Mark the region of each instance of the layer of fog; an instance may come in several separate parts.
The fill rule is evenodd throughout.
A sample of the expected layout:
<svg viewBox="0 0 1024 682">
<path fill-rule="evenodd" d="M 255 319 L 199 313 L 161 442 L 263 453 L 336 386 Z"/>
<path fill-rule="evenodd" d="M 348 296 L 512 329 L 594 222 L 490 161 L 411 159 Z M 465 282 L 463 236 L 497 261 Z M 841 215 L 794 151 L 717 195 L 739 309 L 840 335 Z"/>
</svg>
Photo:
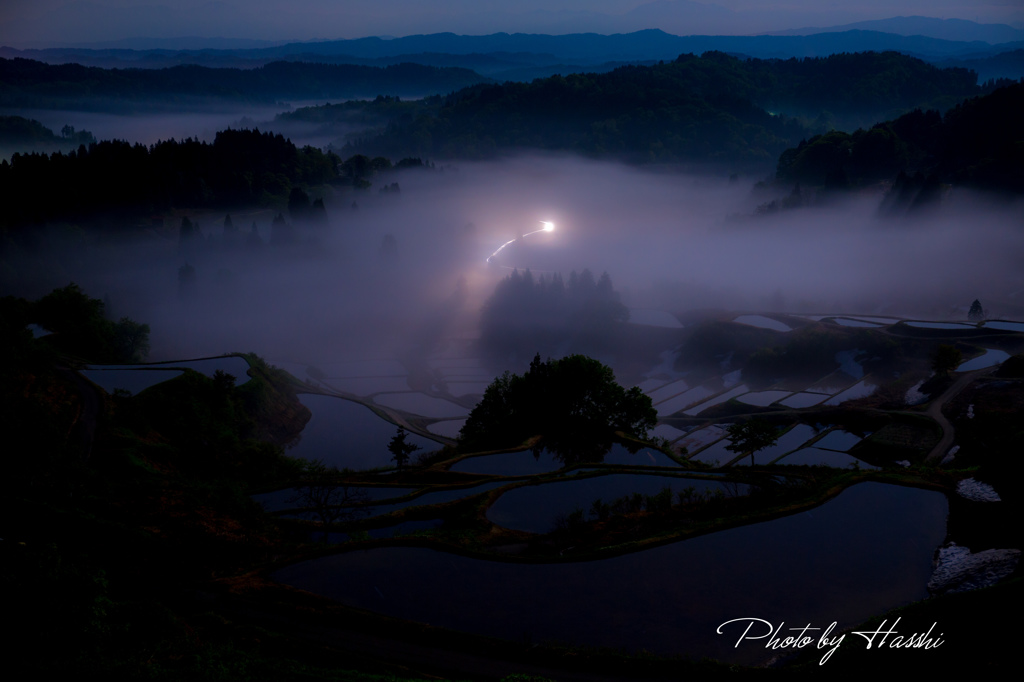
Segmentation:
<svg viewBox="0 0 1024 682">
<path fill-rule="evenodd" d="M 114 112 L 52 109 L 0 109 L 1 116 L 19 116 L 37 121 L 58 135 L 65 125 L 91 132 L 97 140 L 121 140 L 148 146 L 162 140 L 191 138 L 212 143 L 217 132 L 226 128 L 258 128 L 262 131 L 281 132 L 298 146 L 310 145 L 321 147 L 338 140 L 339 135 L 350 130 L 325 130 L 322 126 L 299 122 L 276 121 L 275 116 L 281 112 L 306 106 L 324 104 L 324 101 L 283 103 L 271 106 L 265 105 L 256 106 L 226 102 L 210 101 L 184 111 L 178 110 L 138 112 Z M 27 148 L 20 152 L 33 151 Z"/>
<path fill-rule="evenodd" d="M 178 216 L 130 241 L 111 238 L 74 245 L 48 261 L 17 294 L 35 296 L 74 280 L 93 296 L 106 296 L 114 316 L 129 315 L 152 326 L 153 359 L 175 359 L 249 350 L 280 361 L 323 363 L 358 357 L 404 357 L 411 353 L 464 352 L 477 334 L 480 307 L 511 267 L 530 268 L 534 274 L 589 269 L 597 275 L 606 270 L 628 306 L 681 312 L 717 308 L 740 311 L 879 314 L 934 319 L 956 318 L 977 297 L 993 315 L 1022 319 L 1024 236 L 1021 203 L 996 205 L 966 192 L 952 192 L 940 211 L 909 222 L 877 219 L 878 192 L 844 201 L 754 218 L 753 177 L 733 181 L 568 158 L 521 157 L 501 162 L 460 164 L 435 171 L 409 171 L 377 178 L 369 191 L 339 190 L 326 198 L 330 227 L 296 227 L 297 244 L 251 250 L 221 245 L 223 213 L 191 214 L 209 240 L 181 252 L 177 234 Z M 243 243 L 255 221 L 264 243 L 269 240 L 272 210 L 232 211 Z M 502 244 L 541 227 L 540 220 L 555 222 L 556 229 L 518 239 L 489 266 L 485 259 Z M 187 262 L 196 269 L 195 287 L 180 288 L 178 269 Z M 381 247 L 386 234 L 394 235 L 397 252 L 388 256 Z M 378 191 L 390 182 L 400 182 L 401 193 Z"/>
</svg>

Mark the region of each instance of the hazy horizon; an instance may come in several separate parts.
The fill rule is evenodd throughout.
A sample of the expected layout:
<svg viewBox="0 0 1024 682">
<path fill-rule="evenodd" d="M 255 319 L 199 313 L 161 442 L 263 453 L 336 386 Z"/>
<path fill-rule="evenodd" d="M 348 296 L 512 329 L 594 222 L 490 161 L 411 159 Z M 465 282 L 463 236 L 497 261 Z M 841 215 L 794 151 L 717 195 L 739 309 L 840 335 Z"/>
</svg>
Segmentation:
<svg viewBox="0 0 1024 682">
<path fill-rule="evenodd" d="M 237 47 L 255 46 L 250 41 L 280 42 L 348 39 L 372 36 L 392 37 L 443 32 L 479 35 L 499 32 L 560 34 L 588 32 L 610 34 L 656 28 L 678 35 L 744 35 L 911 16 L 967 20 L 983 24 L 1005 24 L 1024 29 L 1024 8 L 1012 0 L 950 0 L 925 2 L 921 0 L 867 0 L 854 6 L 833 0 L 818 2 L 803 0 L 756 2 L 752 0 L 670 0 L 524 1 L 512 12 L 496 1 L 445 0 L 424 5 L 413 0 L 353 1 L 340 4 L 322 0 L 303 0 L 285 5 L 273 0 L 259 0 L 241 5 L 230 2 L 187 0 L 171 7 L 160 0 L 98 0 L 91 2 L 60 0 L 10 0 L 0 15 L 0 45 L 21 48 L 61 47 L 132 40 L 158 42 L 170 39 L 221 39 L 238 41 Z"/>
</svg>

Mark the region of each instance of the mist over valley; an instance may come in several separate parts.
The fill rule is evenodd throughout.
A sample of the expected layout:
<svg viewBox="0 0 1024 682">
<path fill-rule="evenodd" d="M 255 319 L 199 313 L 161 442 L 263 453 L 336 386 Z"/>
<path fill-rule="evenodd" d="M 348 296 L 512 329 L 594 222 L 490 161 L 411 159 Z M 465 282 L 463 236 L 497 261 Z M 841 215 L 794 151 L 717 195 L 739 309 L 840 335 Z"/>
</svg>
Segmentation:
<svg viewBox="0 0 1024 682">
<path fill-rule="evenodd" d="M 1024 399 L 1024 96 L 1012 26 L 879 16 L 863 23 L 756 36 L 441 34 L 303 43 L 209 38 L 165 42 L 0 51 L 0 120 L 0 424 L 7 468 L 0 484 L 0 564 L 15 590 L 13 643 L 47 672 L 169 679 L 692 679 L 815 672 L 948 674 L 1015 668 L 1012 628 L 984 633 L 976 625 L 1020 598 L 1020 428 Z M 745 617 L 762 625 L 832 628 L 828 646 L 781 652 L 735 624 Z M 901 648 L 868 650 L 854 634 L 898 620 Z M 655 17 L 696 3 L 662 3 L 626 14 Z M 702 8 L 721 19 L 741 12 Z"/>
</svg>

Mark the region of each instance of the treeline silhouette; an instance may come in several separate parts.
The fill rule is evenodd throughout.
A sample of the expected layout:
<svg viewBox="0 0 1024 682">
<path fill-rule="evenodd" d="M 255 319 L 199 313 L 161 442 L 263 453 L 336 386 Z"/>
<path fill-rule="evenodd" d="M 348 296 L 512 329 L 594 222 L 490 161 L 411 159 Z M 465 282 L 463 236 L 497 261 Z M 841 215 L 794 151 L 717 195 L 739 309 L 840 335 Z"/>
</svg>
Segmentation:
<svg viewBox="0 0 1024 682">
<path fill-rule="evenodd" d="M 1020 194 L 1024 192 L 1024 132 L 1021 126 L 1024 115 L 1024 83 L 1016 83 L 982 96 L 965 101 L 944 113 L 916 110 L 900 117 L 851 134 L 835 131 L 813 137 L 786 151 L 780 157 L 776 172 L 779 180 L 832 189 L 856 187 L 896 177 L 892 191 L 882 209 L 896 211 L 928 203 L 936 197 L 942 183 Z"/>
<path fill-rule="evenodd" d="M 484 305 L 481 315 L 481 333 L 480 342 L 485 350 L 501 353 L 527 353 L 552 350 L 566 343 L 591 347 L 608 339 L 616 322 L 628 321 L 629 311 L 621 302 L 607 272 L 596 279 L 588 268 L 579 273 L 571 272 L 567 280 L 557 273 L 535 278 L 528 269 L 521 274 L 517 269 L 498 283 L 494 292 Z"/>
<path fill-rule="evenodd" d="M 739 59 L 720 52 L 708 52 L 699 57 L 686 53 L 671 63 L 648 66 L 625 66 L 603 74 L 577 74 L 538 79 L 530 83 L 480 84 L 449 95 L 436 113 L 392 122 L 383 134 L 357 148 L 374 153 L 479 158 L 518 148 L 570 150 L 590 155 L 609 155 L 636 161 L 701 161 L 762 162 L 773 158 L 813 130 L 833 126 L 836 118 L 877 120 L 915 107 L 950 106 L 962 98 L 982 93 L 974 73 L 964 69 L 939 69 L 920 60 L 893 52 L 848 54 L 819 58 L 781 60 Z M 769 111 L 804 117 L 805 123 Z"/>
<path fill-rule="evenodd" d="M 471 412 L 460 432 L 460 445 L 468 451 L 492 449 L 518 445 L 533 436 L 542 435 L 544 445 L 565 465 L 601 461 L 612 445 L 617 430 L 633 438 L 645 439 L 658 420 L 650 398 L 635 386 L 627 390 L 616 382 L 612 369 L 592 358 L 577 354 L 543 362 L 537 353 L 525 374 L 519 375 L 507 371 L 488 386 L 483 398 Z M 629 443 L 626 448 L 633 452 L 640 450 L 635 443 Z"/>
<path fill-rule="evenodd" d="M 103 300 L 92 298 L 85 294 L 78 285 L 71 283 L 65 287 L 54 290 L 36 301 L 32 301 L 6 296 L 0 299 L 0 333 L 4 346 L 10 348 L 23 347 L 32 336 L 26 325 L 37 324 L 47 332 L 39 341 L 46 348 L 76 358 L 92 362 L 141 362 L 150 350 L 149 337 L 150 327 L 127 316 L 115 321 L 109 318 L 106 305 Z"/>
<path fill-rule="evenodd" d="M 129 218 L 162 213 L 175 208 L 210 208 L 255 205 L 282 205 L 287 201 L 292 211 L 304 211 L 303 189 L 334 182 L 366 188 L 373 173 L 393 167 L 389 159 L 356 155 L 344 160 L 338 155 L 308 146 L 299 148 L 282 136 L 253 130 L 228 130 L 218 132 L 212 144 L 191 139 L 162 141 L 148 147 L 121 141 L 109 141 L 79 146 L 76 152 L 48 154 L 15 154 L 10 162 L 0 162 L 0 184 L 5 194 L 5 209 L 0 218 L 0 224 L 19 225 L 57 220 L 85 220 L 99 215 Z M 397 165 L 405 167 L 423 164 L 419 159 L 404 159 Z M 39 188 L 50 188 L 43 195 Z"/>
<path fill-rule="evenodd" d="M 224 68 L 184 65 L 163 69 L 107 69 L 71 64 L 51 65 L 30 59 L 0 59 L 0 106 L 25 107 L 111 109 L 123 102 L 186 103 L 203 98 L 256 102 L 275 102 L 281 98 L 341 98 L 373 96 L 381 92 L 410 96 L 449 92 L 489 80 L 468 69 L 449 67 L 442 68 L 409 63 L 380 67 L 357 65 L 278 61 L 253 69 Z"/>
<path fill-rule="evenodd" d="M 36 120 L 17 116 L 0 116 L 0 148 L 18 146 L 43 147 L 47 149 L 87 144 L 97 141 L 90 131 L 76 131 L 74 127 L 69 125 L 64 126 L 59 136 Z"/>
</svg>

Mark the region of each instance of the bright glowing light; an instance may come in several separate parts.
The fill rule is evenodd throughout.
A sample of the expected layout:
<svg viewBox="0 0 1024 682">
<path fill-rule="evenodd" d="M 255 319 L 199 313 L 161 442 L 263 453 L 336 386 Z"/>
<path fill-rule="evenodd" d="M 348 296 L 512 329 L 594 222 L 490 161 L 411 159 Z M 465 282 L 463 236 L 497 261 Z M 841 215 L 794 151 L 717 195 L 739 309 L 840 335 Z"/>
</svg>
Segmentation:
<svg viewBox="0 0 1024 682">
<path fill-rule="evenodd" d="M 524 237 L 541 232 L 552 232 L 555 227 L 554 223 L 547 221 L 537 221 L 544 226 L 540 229 L 521 235 Z M 516 239 L 512 239 L 502 245 L 489 256 L 486 260 L 488 264 L 496 255 L 506 247 L 516 241 Z"/>
</svg>

